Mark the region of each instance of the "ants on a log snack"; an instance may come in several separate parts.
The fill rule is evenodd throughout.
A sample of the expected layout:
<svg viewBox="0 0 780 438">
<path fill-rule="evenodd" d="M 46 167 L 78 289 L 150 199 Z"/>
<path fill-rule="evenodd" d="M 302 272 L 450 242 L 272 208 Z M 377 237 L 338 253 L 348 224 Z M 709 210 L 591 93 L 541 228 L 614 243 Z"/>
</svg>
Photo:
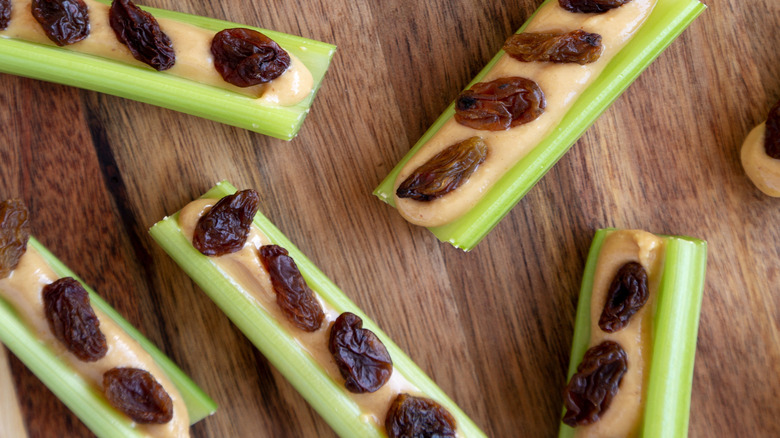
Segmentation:
<svg viewBox="0 0 780 438">
<path fill-rule="evenodd" d="M 142 7 L 129 0 L 55 0 L 0 0 L 0 71 L 87 88 L 134 99 L 209 118 L 289 140 L 295 136 L 305 117 L 335 49 L 332 45 L 267 30 L 238 26 L 226 27 L 224 22 L 174 12 Z M 67 50 L 59 50 L 58 46 L 67 46 Z M 185 92 L 188 99 L 180 99 Z"/>
<path fill-rule="evenodd" d="M 0 202 L 0 339 L 97 435 L 103 437 L 125 436 L 135 430 L 152 437 L 189 437 L 189 425 L 214 412 L 216 406 L 198 387 L 106 304 L 84 286 L 67 268 L 29 235 L 28 210 L 20 200 Z"/>
<path fill-rule="evenodd" d="M 686 435 L 696 340 L 706 261 L 706 243 L 693 238 L 672 236 L 659 236 L 640 230 L 607 230 L 596 232 L 587 261 L 577 313 L 568 384 L 564 392 L 564 412 L 559 438 L 628 436 L 661 437 Z"/>
<path fill-rule="evenodd" d="M 620 93 L 705 8 L 698 0 L 546 0 L 517 34 L 508 38 L 500 52 L 421 138 L 373 193 L 395 207 L 405 219 L 414 224 L 427 227 L 441 240 L 466 250 L 473 248 L 558 160 Z M 441 159 L 457 155 L 450 151 L 475 138 L 481 142 L 480 154 L 484 159 Z"/>
<path fill-rule="evenodd" d="M 258 196 L 251 190 L 239 191 L 223 182 L 173 215 L 157 223 L 150 231 L 153 237 L 206 292 L 269 360 L 341 436 L 381 437 L 434 436 L 425 434 L 427 429 L 442 436 L 479 437 L 485 436 L 461 410 L 332 283 L 259 212 L 247 223 L 249 212 L 244 201 Z M 195 247 L 208 234 L 213 247 L 224 246 L 214 237 L 222 235 L 232 251 L 207 256 Z M 428 400 L 403 404 L 402 418 L 397 418 L 396 400 L 403 395 L 413 400 Z M 214 232 L 204 225 L 208 223 L 219 230 Z M 413 424 L 403 424 L 414 418 Z"/>
</svg>

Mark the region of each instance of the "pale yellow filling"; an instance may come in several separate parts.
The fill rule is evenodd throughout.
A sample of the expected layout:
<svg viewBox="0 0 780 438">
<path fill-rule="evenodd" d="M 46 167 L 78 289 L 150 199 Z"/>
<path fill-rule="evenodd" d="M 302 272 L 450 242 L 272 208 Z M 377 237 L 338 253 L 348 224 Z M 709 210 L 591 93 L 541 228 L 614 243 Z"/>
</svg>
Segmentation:
<svg viewBox="0 0 780 438">
<path fill-rule="evenodd" d="M 243 88 L 225 82 L 215 68 L 210 48 L 215 32 L 169 19 L 156 18 L 161 28 L 171 39 L 176 57 L 175 66 L 161 73 L 170 74 L 205 84 L 256 97 L 258 103 L 287 106 L 296 104 L 309 96 L 312 90 L 313 80 L 311 73 L 300 60 L 290 53 L 291 65 L 280 77 L 266 84 Z M 90 35 L 82 41 L 62 47 L 66 49 L 86 53 L 146 68 L 152 68 L 141 62 L 134 59 L 127 46 L 118 41 L 114 32 L 109 25 L 109 6 L 93 0 L 84 0 L 89 10 Z M 55 45 L 46 35 L 31 13 L 31 0 L 13 0 L 12 11 L 8 28 L 0 32 L 0 36 L 13 38 L 50 45 Z"/>
<path fill-rule="evenodd" d="M 780 160 L 770 157 L 767 153 L 764 145 L 766 132 L 766 124 L 762 123 L 751 131 L 743 144 L 741 151 L 741 159 L 744 170 L 754 185 L 767 195 L 774 197 L 780 197 Z"/>
<path fill-rule="evenodd" d="M 545 112 L 538 118 L 530 123 L 518 126 L 505 131 L 481 131 L 461 125 L 452 118 L 405 164 L 395 182 L 395 189 L 415 170 L 446 147 L 474 136 L 481 136 L 488 143 L 489 151 L 485 161 L 462 187 L 433 201 L 424 202 L 395 196 L 395 204 L 401 215 L 411 223 L 428 227 L 444 225 L 460 217 L 472 208 L 502 176 L 549 134 L 564 116 L 569 108 L 611 60 L 625 45 L 642 25 L 656 4 L 656 0 L 635 0 L 603 14 L 585 14 L 568 12 L 559 6 L 557 2 L 551 2 L 539 9 L 536 15 L 527 27 L 526 32 L 549 32 L 579 29 L 600 34 L 604 49 L 599 61 L 587 65 L 538 62 L 523 63 L 504 54 L 481 82 L 488 82 L 502 77 L 519 76 L 535 80 L 545 94 L 547 104 Z"/>
<path fill-rule="evenodd" d="M 628 368 L 620 384 L 619 389 L 610 406 L 601 416 L 599 421 L 587 426 L 577 427 L 575 437 L 580 438 L 624 438 L 637 436 L 641 424 L 645 401 L 646 385 L 652 351 L 652 320 L 655 312 L 656 300 L 663 269 L 665 244 L 663 239 L 645 231 L 635 230 L 620 230 L 609 234 L 605 239 L 599 254 L 594 280 L 590 311 L 591 321 L 591 336 L 589 348 L 608 340 L 617 342 L 625 350 L 628 361 Z M 609 287 L 619 269 L 625 264 L 632 261 L 640 263 L 647 272 L 649 297 L 644 306 L 631 317 L 627 326 L 614 333 L 603 332 L 597 325 L 605 304 Z"/>
<path fill-rule="evenodd" d="M 173 403 L 173 418 L 167 424 L 155 425 L 133 423 L 139 432 L 152 437 L 189 437 L 189 419 L 187 410 L 182 398 L 176 388 L 145 350 L 115 323 L 98 309 L 93 308 L 100 322 L 100 329 L 105 336 L 108 347 L 107 355 L 94 362 L 83 362 L 70 352 L 65 347 L 52 333 L 45 317 L 42 294 L 43 287 L 53 282 L 59 278 L 36 250 L 28 246 L 17 267 L 7 278 L 0 280 L 0 296 L 9 302 L 41 341 L 96 389 L 102 393 L 103 374 L 114 367 L 130 367 L 142 369 L 150 372 L 169 394 Z"/>
<path fill-rule="evenodd" d="M 329 377 L 343 387 L 344 381 L 328 349 L 330 326 L 339 315 L 338 311 L 315 292 L 315 296 L 321 305 L 325 314 L 325 319 L 320 329 L 314 332 L 304 332 L 288 321 L 276 302 L 276 295 L 271 284 L 270 277 L 258 255 L 259 248 L 273 243 L 253 224 L 246 244 L 242 249 L 234 253 L 209 258 L 210 262 L 229 279 L 241 292 L 274 318 L 298 344 L 305 351 L 319 364 Z M 399 393 L 424 396 L 419 389 L 394 368 L 389 381 L 374 393 L 356 394 L 348 392 L 362 412 L 362 419 L 380 430 L 384 430 L 384 423 L 387 412 L 392 402 Z M 191 202 L 180 211 L 178 221 L 182 234 L 191 242 L 198 219 L 209 210 L 218 201 L 214 199 L 203 199 Z"/>
</svg>

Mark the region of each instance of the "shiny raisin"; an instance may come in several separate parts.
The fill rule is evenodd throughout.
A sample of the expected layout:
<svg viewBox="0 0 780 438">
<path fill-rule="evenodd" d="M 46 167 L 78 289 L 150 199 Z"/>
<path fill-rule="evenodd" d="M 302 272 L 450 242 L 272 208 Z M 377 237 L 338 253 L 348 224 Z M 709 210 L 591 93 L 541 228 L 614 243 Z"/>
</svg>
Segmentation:
<svg viewBox="0 0 780 438">
<path fill-rule="evenodd" d="M 276 245 L 265 245 L 260 248 L 259 255 L 262 262 L 269 274 L 274 291 L 276 293 L 277 303 L 289 321 L 294 325 L 304 331 L 311 332 L 318 330 L 324 318 L 323 309 L 311 290 L 306 283 L 293 259 L 288 254 L 288 250 Z"/>
<path fill-rule="evenodd" d="M 253 219 L 258 210 L 259 196 L 255 190 L 244 190 L 220 199 L 215 205 L 198 220 L 193 234 L 193 246 L 205 255 L 211 256 L 232 253 L 240 250 L 244 245 L 248 236 L 250 227 Z"/>
<path fill-rule="evenodd" d="M 505 41 L 503 50 L 512 57 L 523 62 L 576 63 L 582 65 L 597 61 L 603 51 L 602 38 L 599 34 L 586 32 L 582 30 L 575 30 L 567 33 L 522 33 L 513 35 Z"/>
<path fill-rule="evenodd" d="M 481 130 L 499 131 L 530 122 L 539 117 L 544 111 L 546 104 L 544 94 L 535 81 L 521 77 L 504 77 L 490 82 L 478 83 L 462 93 L 457 99 L 455 120 L 462 125 Z"/>
<path fill-rule="evenodd" d="M 131 0 L 113 0 L 109 12 L 109 22 L 117 38 L 122 44 L 126 45 L 135 59 L 149 65 L 159 71 L 167 70 L 175 64 L 175 54 L 170 39 L 161 29 L 156 19 L 150 14 L 140 9 Z"/>
<path fill-rule="evenodd" d="M 571 12 L 586 13 L 603 13 L 615 8 L 617 8 L 631 1 L 632 0 L 559 0 L 559 5 L 563 8 Z"/>
<path fill-rule="evenodd" d="M 348 390 L 354 393 L 375 392 L 389 380 L 393 370 L 392 360 L 384 345 L 372 331 L 362 328 L 362 319 L 347 311 L 338 317 L 331 328 L 328 347 L 338 367 L 341 374 L 346 380 L 345 385 Z"/>
<path fill-rule="evenodd" d="M 780 159 L 780 100 L 771 110 L 766 121 L 766 131 L 764 144 L 767 155 L 775 159 Z"/>
<path fill-rule="evenodd" d="M 452 438 L 456 436 L 455 429 L 455 420 L 449 412 L 435 401 L 425 398 L 417 397 L 402 393 L 398 395 L 392 403 L 386 417 L 385 426 L 389 438 Z"/>
<path fill-rule="evenodd" d="M 588 425 L 598 421 L 600 417 L 609 407 L 619 388 L 620 383 L 627 369 L 628 364 L 626 353 L 620 345 L 612 341 L 606 341 L 587 350 L 580 364 L 568 384 L 564 393 L 564 405 L 567 410 L 562 421 L 571 427 Z"/>
<path fill-rule="evenodd" d="M 5 30 L 8 26 L 10 21 L 12 8 L 11 0 L 0 0 L 0 30 Z"/>
<path fill-rule="evenodd" d="M 45 314 L 50 328 L 57 339 L 64 344 L 67 349 L 82 361 L 93 362 L 105 356 L 108 349 L 105 336 L 99 328 L 100 322 L 91 305 L 89 295 L 82 285 L 70 276 L 59 279 L 43 288 L 42 295 L 44 304 Z"/>
<path fill-rule="evenodd" d="M 246 87 L 268 82 L 278 77 L 288 69 L 291 61 L 289 54 L 275 42 L 263 34 L 253 30 L 244 28 L 234 28 L 220 31 L 214 36 L 211 46 L 211 52 L 214 57 L 214 66 L 226 82 L 241 87 Z"/>
<path fill-rule="evenodd" d="M 32 0 L 31 5 L 32 14 L 41 26 L 49 39 L 59 46 L 64 46 L 78 42 L 86 38 L 90 31 L 88 8 L 83 0 Z"/>
<path fill-rule="evenodd" d="M 488 150 L 486 143 L 479 137 L 473 137 L 462 142 L 452 145 L 435 155 L 406 178 L 399 186 L 396 193 L 399 198 L 409 198 L 419 201 L 430 201 L 440 197 L 456 189 L 466 182 L 486 158 Z"/>
<path fill-rule="evenodd" d="M 28 211 L 25 205 L 21 200 L 15 199 L 0 201 L 0 279 L 7 277 L 16 267 L 20 259 L 26 250 L 27 242 L 29 238 Z"/>
<path fill-rule="evenodd" d="M 173 405 L 170 396 L 152 374 L 142 369 L 118 367 L 105 372 L 103 376 L 103 390 L 110 404 L 117 409 L 127 415 L 137 423 L 154 424 L 163 424 L 169 422 L 173 416 Z"/>
<path fill-rule="evenodd" d="M 628 325 L 630 318 L 643 307 L 649 297 L 647 273 L 643 266 L 636 262 L 628 262 L 620 268 L 610 284 L 607 295 L 606 302 L 598 323 L 601 330 L 610 333 L 616 332 Z"/>
</svg>

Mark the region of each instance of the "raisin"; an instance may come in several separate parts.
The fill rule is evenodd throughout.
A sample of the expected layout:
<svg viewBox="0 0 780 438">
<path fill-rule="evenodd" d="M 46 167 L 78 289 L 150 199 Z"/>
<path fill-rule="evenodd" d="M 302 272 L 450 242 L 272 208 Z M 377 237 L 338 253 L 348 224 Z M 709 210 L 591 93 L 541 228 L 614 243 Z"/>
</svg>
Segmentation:
<svg viewBox="0 0 780 438">
<path fill-rule="evenodd" d="M 523 62 L 577 63 L 582 65 L 594 62 L 598 60 L 603 50 L 602 39 L 601 35 L 594 33 L 589 33 L 582 30 L 575 30 L 567 33 L 522 33 L 513 35 L 504 43 L 503 50 L 513 58 Z"/>
<path fill-rule="evenodd" d="M 169 422 L 173 416 L 173 405 L 170 396 L 152 374 L 142 369 L 133 368 L 115 367 L 104 373 L 103 378 L 103 390 L 110 404 L 117 409 L 127 415 L 137 423 L 154 424 L 163 424 Z"/>
<path fill-rule="evenodd" d="M 612 400 L 618 391 L 620 383 L 627 369 L 627 355 L 620 345 L 612 341 L 606 341 L 587 350 L 582 361 L 568 384 L 564 393 L 564 404 L 567 410 L 562 421 L 571 427 L 588 425 L 597 422 L 602 414 L 608 409 Z"/>
<path fill-rule="evenodd" d="M 90 26 L 87 6 L 83 0 L 32 0 L 31 5 L 32 14 L 48 37 L 52 41 L 60 47 L 78 42 L 86 38 L 90 32 Z"/>
<path fill-rule="evenodd" d="M 26 250 L 27 242 L 29 238 L 28 211 L 25 205 L 21 200 L 16 199 L 7 200 L 0 203 L 0 279 L 7 277 L 16 267 L 20 259 Z"/>
<path fill-rule="evenodd" d="M 765 124 L 766 128 L 765 141 L 764 143 L 766 154 L 775 159 L 780 159 L 780 101 L 771 109 Z"/>
<path fill-rule="evenodd" d="M 628 325 L 630 318 L 643 307 L 649 298 L 647 273 L 643 266 L 636 262 L 628 262 L 620 268 L 609 286 L 606 302 L 598 323 L 601 330 L 610 333 L 616 332 Z"/>
<path fill-rule="evenodd" d="M 252 221 L 258 209 L 259 196 L 255 190 L 244 190 L 220 199 L 215 205 L 198 220 L 193 234 L 193 246 L 206 256 L 217 256 L 235 252 L 241 249 L 246 241 Z"/>
<path fill-rule="evenodd" d="M 479 137 L 473 137 L 462 142 L 452 145 L 435 155 L 406 178 L 399 186 L 396 193 L 399 198 L 409 198 L 419 201 L 430 201 L 440 197 L 456 189 L 466 182 L 486 158 L 488 150 L 486 143 Z"/>
<path fill-rule="evenodd" d="M 277 298 L 277 303 L 289 321 L 294 325 L 304 331 L 311 332 L 318 330 L 324 318 L 323 309 L 311 290 L 306 283 L 293 259 L 288 254 L 288 250 L 276 245 L 265 245 L 260 248 L 259 253 L 262 262 L 270 276 L 271 282 Z"/>
<path fill-rule="evenodd" d="M 89 294 L 79 282 L 69 276 L 57 280 L 43 288 L 42 294 L 45 312 L 50 328 L 57 339 L 64 344 L 67 349 L 82 361 L 93 362 L 98 360 L 106 355 L 108 349 L 105 336 L 99 328 L 100 322 L 91 306 Z"/>
<path fill-rule="evenodd" d="M 462 93 L 457 99 L 455 119 L 459 124 L 480 130 L 499 131 L 530 122 L 539 117 L 544 111 L 546 104 L 544 94 L 536 82 L 527 78 L 517 77 L 505 77 L 490 82 L 478 83 Z"/>
<path fill-rule="evenodd" d="M 615 8 L 617 8 L 631 1 L 632 0 L 559 0 L 559 5 L 563 8 L 571 12 L 586 13 L 603 13 Z"/>
<path fill-rule="evenodd" d="M 109 22 L 117 38 L 122 44 L 126 45 L 135 59 L 149 65 L 159 71 L 170 69 L 175 64 L 175 54 L 170 39 L 161 29 L 156 19 L 150 14 L 140 9 L 131 0 L 113 0 L 109 12 Z"/>
<path fill-rule="evenodd" d="M 246 87 L 266 83 L 278 77 L 287 70 L 291 62 L 289 54 L 275 42 L 263 34 L 253 30 L 244 28 L 234 28 L 220 31 L 214 36 L 211 46 L 211 52 L 214 57 L 214 66 L 226 82 L 241 87 Z"/>
<path fill-rule="evenodd" d="M 5 30 L 8 26 L 10 21 L 12 8 L 11 0 L 0 0 L 0 30 Z"/>
<path fill-rule="evenodd" d="M 346 311 L 338 317 L 331 328 L 328 347 L 338 367 L 341 374 L 346 380 L 345 385 L 348 390 L 354 393 L 375 392 L 387 382 L 392 374 L 393 366 L 391 358 L 382 342 L 372 331 L 362 328 L 363 321 L 357 316 Z"/>
<path fill-rule="evenodd" d="M 390 438 L 452 438 L 456 437 L 455 428 L 455 420 L 449 412 L 435 401 L 425 398 L 417 397 L 402 393 L 398 395 L 392 403 L 386 417 L 385 424 L 386 432 Z"/>
</svg>

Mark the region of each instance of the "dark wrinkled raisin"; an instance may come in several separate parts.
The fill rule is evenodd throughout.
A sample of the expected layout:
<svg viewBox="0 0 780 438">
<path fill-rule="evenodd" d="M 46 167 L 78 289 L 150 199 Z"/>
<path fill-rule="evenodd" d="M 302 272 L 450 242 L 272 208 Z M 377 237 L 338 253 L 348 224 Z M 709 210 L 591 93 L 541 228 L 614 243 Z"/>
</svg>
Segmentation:
<svg viewBox="0 0 780 438">
<path fill-rule="evenodd" d="M 385 426 L 389 438 L 452 438 L 456 436 L 455 429 L 456 429 L 455 420 L 449 412 L 435 401 L 425 398 L 412 396 L 407 394 L 399 394 L 392 403 L 386 417 Z"/>
<path fill-rule="evenodd" d="M 8 26 L 10 21 L 12 8 L 11 0 L 0 0 L 0 30 L 5 30 Z"/>
<path fill-rule="evenodd" d="M 455 119 L 458 123 L 475 129 L 495 131 L 504 130 L 533 121 L 543 113 L 546 106 L 544 94 L 536 82 L 532 80 L 520 77 L 505 77 L 490 82 L 478 83 L 462 93 L 457 99 Z"/>
<path fill-rule="evenodd" d="M 7 200 L 0 203 L 0 279 L 7 277 L 16 267 L 20 259 L 26 250 L 27 242 L 29 238 L 28 211 L 25 205 L 21 200 L 16 199 Z"/>
<path fill-rule="evenodd" d="M 240 250 L 246 242 L 252 221 L 258 209 L 259 196 L 255 190 L 244 190 L 220 199 L 213 207 L 200 218 L 195 227 L 193 238 L 193 246 L 205 255 L 211 256 L 232 253 Z"/>
<path fill-rule="evenodd" d="M 32 0 L 31 5 L 32 14 L 38 22 L 50 40 L 60 46 L 64 46 L 78 42 L 86 38 L 90 31 L 88 8 L 83 0 Z"/>
<path fill-rule="evenodd" d="M 618 391 L 620 383 L 626 371 L 628 366 L 626 353 L 618 343 L 611 341 L 606 341 L 589 349 L 568 384 L 564 393 L 564 405 L 567 410 L 562 421 L 566 424 L 573 427 L 591 424 L 599 420 L 601 415 L 608 409 L 612 400 Z"/>
<path fill-rule="evenodd" d="M 269 274 L 273 288 L 276 294 L 277 303 L 289 321 L 301 330 L 312 332 L 319 329 L 324 318 L 323 309 L 311 290 L 306 283 L 293 259 L 288 254 L 288 250 L 276 245 L 265 245 L 260 248 L 259 255 L 262 262 Z"/>
<path fill-rule="evenodd" d="M 113 0 L 109 13 L 109 22 L 118 40 L 127 46 L 135 59 L 145 63 L 159 71 L 167 70 L 175 64 L 175 54 L 170 39 L 161 29 L 156 19 L 150 14 L 142 10 L 129 0 Z"/>
<path fill-rule="evenodd" d="M 154 424 L 163 424 L 169 422 L 173 416 L 173 405 L 170 396 L 152 374 L 142 369 L 117 367 L 105 372 L 103 376 L 103 390 L 110 404 L 117 409 L 127 415 L 137 423 Z"/>
<path fill-rule="evenodd" d="M 597 61 L 603 51 L 602 38 L 599 34 L 586 32 L 582 30 L 575 30 L 567 33 L 522 33 L 513 35 L 506 40 L 502 50 L 519 61 L 528 62 L 576 63 L 583 65 Z"/>
<path fill-rule="evenodd" d="M 355 393 L 375 392 L 387 382 L 392 374 L 393 366 L 391 358 L 384 345 L 374 333 L 369 330 L 362 328 L 362 320 L 357 316 L 346 311 L 338 317 L 331 328 L 328 347 L 338 367 L 341 374 L 346 380 L 345 385 L 348 390 Z"/>
<path fill-rule="evenodd" d="M 69 276 L 57 280 L 43 288 L 42 294 L 46 316 L 49 326 L 56 338 L 64 344 L 69 351 L 83 361 L 93 362 L 105 356 L 108 348 L 106 343 L 106 339 L 99 327 L 100 323 L 90 303 L 89 294 L 79 282 Z"/>
<path fill-rule="evenodd" d="M 780 101 L 771 109 L 765 125 L 766 129 L 765 140 L 764 144 L 767 155 L 775 159 L 780 159 Z"/>
<path fill-rule="evenodd" d="M 486 158 L 488 150 L 486 143 L 480 137 L 473 137 L 462 142 L 452 145 L 435 155 L 406 178 L 399 186 L 396 193 L 399 198 L 409 198 L 419 201 L 430 201 L 440 197 L 456 189 L 466 182 Z"/>
<path fill-rule="evenodd" d="M 212 39 L 211 50 L 214 57 L 214 66 L 226 82 L 241 87 L 246 87 L 268 82 L 278 77 L 288 69 L 291 60 L 289 54 L 275 42 L 263 34 L 253 30 L 244 28 L 236 28 L 219 31 Z"/>
<path fill-rule="evenodd" d="M 621 6 L 631 1 L 632 0 L 559 0 L 559 5 L 563 8 L 571 12 L 588 13 L 602 13 Z"/>
<path fill-rule="evenodd" d="M 598 323 L 601 330 L 610 333 L 618 331 L 626 326 L 633 315 L 642 308 L 649 298 L 647 274 L 643 266 L 635 262 L 628 262 L 620 268 L 609 286 L 606 302 Z"/>
</svg>

